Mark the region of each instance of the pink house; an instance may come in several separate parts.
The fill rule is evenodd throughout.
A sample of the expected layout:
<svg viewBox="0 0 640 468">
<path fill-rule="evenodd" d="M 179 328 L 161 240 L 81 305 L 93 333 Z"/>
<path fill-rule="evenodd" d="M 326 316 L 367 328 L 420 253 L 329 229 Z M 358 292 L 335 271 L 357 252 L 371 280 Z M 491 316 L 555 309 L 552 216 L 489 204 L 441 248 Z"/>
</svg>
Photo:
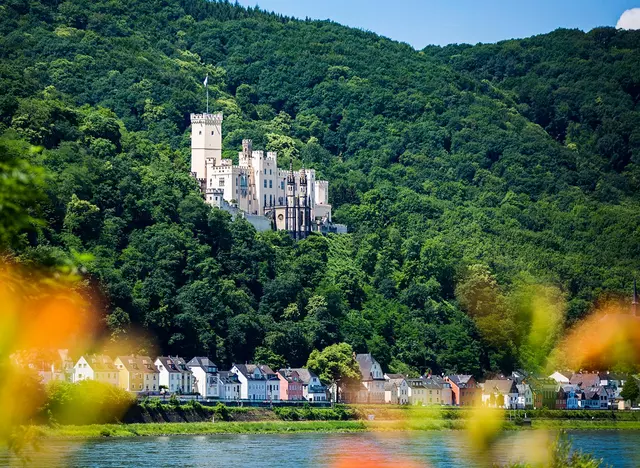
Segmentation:
<svg viewBox="0 0 640 468">
<path fill-rule="evenodd" d="M 276 373 L 280 381 L 280 400 L 304 400 L 303 389 L 303 383 L 297 371 L 292 369 L 281 369 Z"/>
</svg>

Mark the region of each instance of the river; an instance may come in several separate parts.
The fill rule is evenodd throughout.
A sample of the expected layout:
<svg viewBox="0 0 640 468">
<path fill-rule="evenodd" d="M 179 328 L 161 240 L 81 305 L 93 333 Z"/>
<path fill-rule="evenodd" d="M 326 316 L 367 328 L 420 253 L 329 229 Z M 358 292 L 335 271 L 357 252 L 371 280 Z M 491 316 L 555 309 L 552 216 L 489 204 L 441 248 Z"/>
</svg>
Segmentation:
<svg viewBox="0 0 640 468">
<path fill-rule="evenodd" d="M 57 440 L 46 441 L 29 466 L 102 467 L 120 467 L 143 468 L 191 466 L 204 467 L 302 467 L 361 466 L 364 461 L 379 461 L 381 466 L 422 466 L 434 468 L 453 467 L 470 467 L 480 465 L 462 431 L 400 432 L 335 434 L 313 433 L 278 434 L 173 436 L 90 440 L 81 442 Z M 591 453 L 614 468 L 635 468 L 640 466 L 640 431 L 576 431 L 569 433 L 575 448 Z M 527 454 L 544 452 L 540 432 L 522 431 L 508 434 L 496 445 L 492 461 L 500 463 L 525 459 Z M 0 466 L 18 466 L 17 462 L 10 460 L 5 453 L 0 453 Z M 341 454 L 340 464 L 336 458 L 336 454 Z"/>
</svg>

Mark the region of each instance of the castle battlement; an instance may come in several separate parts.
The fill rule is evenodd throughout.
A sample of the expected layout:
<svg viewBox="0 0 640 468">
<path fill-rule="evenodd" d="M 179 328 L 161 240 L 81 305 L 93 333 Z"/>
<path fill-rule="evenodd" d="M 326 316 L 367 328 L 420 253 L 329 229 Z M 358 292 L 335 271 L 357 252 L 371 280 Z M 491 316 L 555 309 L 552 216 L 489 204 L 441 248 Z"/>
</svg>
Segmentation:
<svg viewBox="0 0 640 468">
<path fill-rule="evenodd" d="M 219 125 L 223 122 L 223 113 L 212 114 L 202 113 L 191 113 L 190 116 L 190 120 L 192 124 L 198 124 Z"/>
</svg>

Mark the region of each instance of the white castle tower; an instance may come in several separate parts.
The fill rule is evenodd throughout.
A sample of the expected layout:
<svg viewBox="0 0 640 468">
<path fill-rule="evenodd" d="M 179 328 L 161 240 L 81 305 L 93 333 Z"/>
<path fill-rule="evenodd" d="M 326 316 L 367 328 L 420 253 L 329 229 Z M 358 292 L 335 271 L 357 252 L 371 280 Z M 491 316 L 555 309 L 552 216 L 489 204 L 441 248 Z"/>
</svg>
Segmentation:
<svg viewBox="0 0 640 468">
<path fill-rule="evenodd" d="M 207 179 L 207 172 L 206 167 L 208 163 L 213 166 L 220 166 L 222 158 L 222 131 L 221 127 L 223 119 L 223 113 L 213 114 L 205 114 L 191 114 L 191 123 L 192 127 L 191 136 L 191 171 L 195 178 L 201 182 Z"/>
</svg>

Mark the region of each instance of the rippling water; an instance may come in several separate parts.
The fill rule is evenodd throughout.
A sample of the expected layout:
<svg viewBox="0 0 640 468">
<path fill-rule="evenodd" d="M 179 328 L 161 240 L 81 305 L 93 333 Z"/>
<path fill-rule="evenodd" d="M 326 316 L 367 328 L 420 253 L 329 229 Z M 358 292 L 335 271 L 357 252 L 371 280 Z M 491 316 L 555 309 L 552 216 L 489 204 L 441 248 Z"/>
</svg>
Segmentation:
<svg viewBox="0 0 640 468">
<path fill-rule="evenodd" d="M 435 468 L 448 467 L 471 467 L 477 465 L 463 433 L 458 431 L 331 434 L 317 433 L 146 437 L 119 439 L 104 439 L 79 442 L 61 441 L 47 441 L 39 453 L 33 455 L 31 466 L 108 467 L 124 467 L 141 468 L 191 466 L 214 467 L 220 466 L 281 467 L 332 466 L 337 452 L 353 466 L 358 466 L 363 460 L 377 458 L 398 466 L 404 463 Z M 615 468 L 640 467 L 640 431 L 586 431 L 570 433 L 575 448 L 591 453 Z M 533 432 L 524 431 L 511 433 L 499 443 L 494 455 L 494 461 L 501 462 L 524 460 Z M 6 453 L 0 453 L 0 466 L 19 466 L 17 462 L 8 458 Z"/>
</svg>

